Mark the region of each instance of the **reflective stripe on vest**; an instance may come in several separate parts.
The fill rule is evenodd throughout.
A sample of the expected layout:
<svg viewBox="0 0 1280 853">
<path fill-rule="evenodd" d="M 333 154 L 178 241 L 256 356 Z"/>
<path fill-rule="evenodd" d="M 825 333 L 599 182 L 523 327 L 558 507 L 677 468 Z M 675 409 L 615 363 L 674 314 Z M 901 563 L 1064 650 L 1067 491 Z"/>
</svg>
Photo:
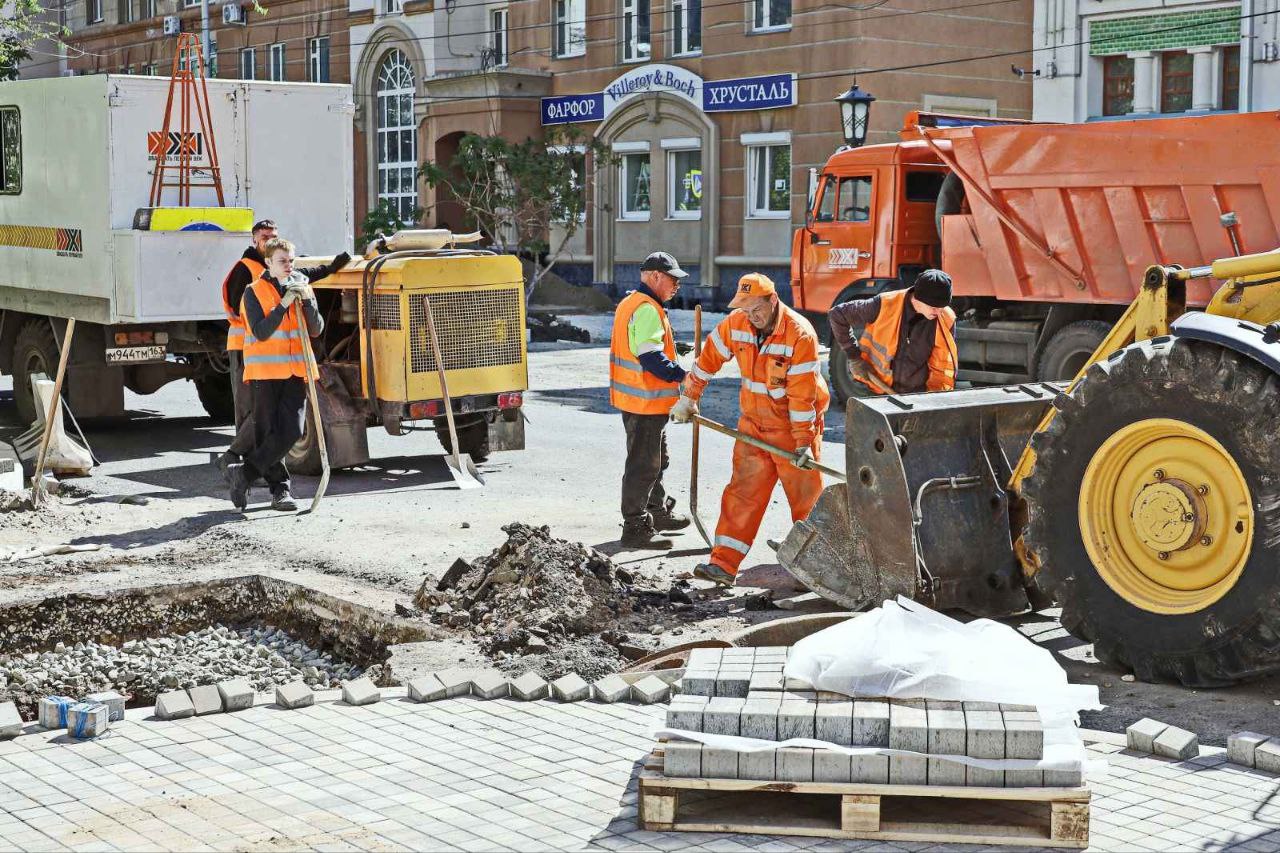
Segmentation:
<svg viewBox="0 0 1280 853">
<path fill-rule="evenodd" d="M 244 381 L 259 380 L 281 380 L 293 377 L 303 378 L 307 375 L 304 351 L 303 333 L 297 321 L 297 311 L 302 309 L 296 301 L 285 313 L 277 330 L 266 340 L 259 340 L 246 328 L 244 343 Z M 250 287 L 265 314 L 270 314 L 282 300 L 274 285 L 262 278 L 257 278 Z M 243 315 L 244 303 L 242 299 L 241 310 Z"/>
<path fill-rule="evenodd" d="M 242 350 L 244 345 L 245 331 L 245 325 L 241 314 L 233 309 L 229 301 L 228 285 L 231 275 L 239 265 L 243 265 L 251 272 L 251 282 L 260 278 L 265 271 L 265 267 L 255 260 L 241 257 L 224 279 L 222 287 L 222 300 L 229 327 L 226 345 L 228 351 Z"/>
<path fill-rule="evenodd" d="M 900 327 L 908 290 L 896 290 L 880 295 L 880 310 L 875 320 L 866 326 L 859 340 L 860 349 L 877 380 L 889 389 L 893 387 L 893 359 L 898 347 Z M 928 360 L 929 376 L 926 382 L 926 390 L 949 390 L 954 387 L 957 354 L 953 331 L 955 315 L 951 308 L 945 308 L 937 319 L 934 344 Z M 863 383 L 878 393 L 884 393 L 871 383 Z M 935 380 L 935 375 L 942 378 Z"/>
<path fill-rule="evenodd" d="M 680 396 L 679 384 L 662 380 L 645 371 L 631 349 L 628 331 L 632 315 L 645 303 L 657 307 L 664 331 L 663 352 L 669 360 L 674 361 L 676 356 L 673 335 L 666 312 L 657 301 L 640 291 L 633 291 L 621 301 L 615 313 L 611 339 L 610 372 L 610 401 L 613 406 L 623 411 L 639 414 L 667 415 Z"/>
</svg>

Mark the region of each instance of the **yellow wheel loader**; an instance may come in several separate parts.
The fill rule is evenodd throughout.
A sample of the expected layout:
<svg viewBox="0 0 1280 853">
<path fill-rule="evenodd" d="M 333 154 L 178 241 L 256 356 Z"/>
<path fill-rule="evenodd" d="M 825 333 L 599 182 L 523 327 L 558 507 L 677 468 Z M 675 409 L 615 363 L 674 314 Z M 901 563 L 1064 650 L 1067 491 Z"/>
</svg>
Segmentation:
<svg viewBox="0 0 1280 853">
<path fill-rule="evenodd" d="M 1280 261 L 1280 251 L 1219 260 L 1206 267 L 1153 266 L 1147 270 L 1139 295 L 1071 384 L 1040 383 L 849 400 L 846 424 L 846 483 L 828 487 L 809 519 L 796 524 L 779 550 L 779 560 L 810 588 L 851 609 L 864 608 L 898 594 L 980 616 L 1005 615 L 1057 602 L 1067 631 L 1094 644 L 1099 659 L 1133 669 L 1141 680 L 1173 679 L 1190 686 L 1218 686 L 1280 668 L 1280 323 Z M 1187 282 L 1211 278 L 1223 282 L 1203 311 L 1185 312 Z"/>
</svg>

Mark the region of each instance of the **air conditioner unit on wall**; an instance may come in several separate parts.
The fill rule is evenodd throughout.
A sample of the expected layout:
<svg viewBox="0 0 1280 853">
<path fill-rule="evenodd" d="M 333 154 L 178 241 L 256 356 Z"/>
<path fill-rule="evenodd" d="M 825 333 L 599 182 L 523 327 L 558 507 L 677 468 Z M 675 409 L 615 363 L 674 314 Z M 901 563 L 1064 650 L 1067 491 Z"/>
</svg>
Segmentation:
<svg viewBox="0 0 1280 853">
<path fill-rule="evenodd" d="M 227 2 L 222 7 L 222 21 L 224 25 L 240 25 L 242 26 L 246 24 L 243 8 L 239 3 Z"/>
<path fill-rule="evenodd" d="M 173 16 L 165 16 L 163 19 L 163 35 L 170 36 L 176 35 L 182 32 L 181 19 L 175 15 Z"/>
</svg>

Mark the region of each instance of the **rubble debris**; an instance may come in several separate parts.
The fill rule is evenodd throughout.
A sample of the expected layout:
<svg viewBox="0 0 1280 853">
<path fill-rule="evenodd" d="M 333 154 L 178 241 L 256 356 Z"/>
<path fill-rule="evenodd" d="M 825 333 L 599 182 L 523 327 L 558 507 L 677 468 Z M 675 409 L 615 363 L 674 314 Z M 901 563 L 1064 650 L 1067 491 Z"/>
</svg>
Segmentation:
<svg viewBox="0 0 1280 853">
<path fill-rule="evenodd" d="M 552 312 L 544 311 L 528 311 L 526 318 L 526 325 L 530 332 L 530 342 L 553 342 L 561 340 L 582 343 L 591 343 L 590 331 L 562 319 Z"/>
<path fill-rule="evenodd" d="M 236 630 L 219 624 L 181 635 L 127 641 L 118 647 L 95 642 L 59 643 L 55 650 L 41 653 L 0 654 L 0 701 L 12 699 L 30 714 L 41 698 L 54 693 L 76 697 L 110 689 L 132 697 L 136 702 L 147 702 L 162 692 L 211 685 L 230 679 L 243 679 L 254 689 L 265 690 L 297 679 L 318 687 L 337 687 L 341 681 L 367 674 L 376 682 L 381 679 L 381 666 L 364 670 L 333 659 L 331 654 L 314 649 L 274 626 Z"/>
</svg>

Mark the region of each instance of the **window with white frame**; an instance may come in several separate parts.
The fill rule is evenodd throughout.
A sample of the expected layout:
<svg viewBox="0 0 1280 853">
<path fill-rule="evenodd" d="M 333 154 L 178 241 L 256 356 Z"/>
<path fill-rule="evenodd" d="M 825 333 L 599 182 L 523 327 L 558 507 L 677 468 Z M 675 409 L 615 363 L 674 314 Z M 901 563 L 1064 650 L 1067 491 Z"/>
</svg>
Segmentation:
<svg viewBox="0 0 1280 853">
<path fill-rule="evenodd" d="M 506 67 L 508 60 L 508 12 L 506 8 L 490 10 L 490 48 L 492 52 L 492 67 Z"/>
<path fill-rule="evenodd" d="M 134 5 L 133 0 L 118 0 L 117 10 L 118 12 L 118 24 L 126 24 L 134 21 Z"/>
<path fill-rule="evenodd" d="M 623 62 L 648 60 L 651 55 L 651 29 L 650 0 L 622 0 L 622 58 Z"/>
<path fill-rule="evenodd" d="M 402 222 L 412 224 L 418 200 L 416 185 L 416 149 L 414 107 L 415 78 L 408 56 L 396 48 L 386 54 L 380 66 L 376 85 L 377 119 L 376 151 L 378 171 L 378 200 L 387 202 Z"/>
<path fill-rule="evenodd" d="M 585 197 L 586 189 L 586 147 L 582 145 L 567 146 L 563 145 L 548 146 L 547 152 L 568 158 L 573 190 L 577 195 L 580 211 L 578 215 L 578 222 L 586 222 L 587 201 Z M 566 222 L 564 218 L 558 222 Z"/>
<path fill-rule="evenodd" d="M 743 134 L 742 141 L 746 147 L 747 175 L 747 202 L 746 209 L 748 218 L 789 218 L 791 209 L 791 150 L 789 133 Z"/>
<path fill-rule="evenodd" d="M 207 77 L 214 78 L 218 77 L 218 45 L 216 32 L 210 32 L 209 37 L 209 54 L 205 59 Z"/>
<path fill-rule="evenodd" d="M 241 79 L 248 80 L 256 80 L 256 50 L 253 48 L 245 48 L 240 50 L 239 55 L 239 75 Z"/>
<path fill-rule="evenodd" d="M 269 60 L 269 79 L 275 81 L 284 81 L 286 78 L 285 51 L 285 43 L 275 43 L 270 45 Z"/>
<path fill-rule="evenodd" d="M 752 29 L 757 31 L 789 28 L 791 24 L 792 8 L 791 0 L 753 0 L 753 12 Z"/>
<path fill-rule="evenodd" d="M 673 0 L 671 8 L 672 55 L 680 56 L 701 54 L 701 20 L 702 4 L 701 0 Z"/>
<path fill-rule="evenodd" d="M 556 58 L 564 58 L 585 55 L 586 43 L 586 11 L 585 0 L 550 0 L 553 4 L 553 53 Z"/>
<path fill-rule="evenodd" d="M 201 0 L 182 0 L 182 8 L 190 8 L 195 7 L 200 5 Z"/>
<path fill-rule="evenodd" d="M 324 83 L 330 82 L 330 40 L 328 36 L 308 39 L 308 78 L 309 82 Z"/>
<path fill-rule="evenodd" d="M 695 137 L 686 139 L 668 139 L 662 141 L 662 147 L 666 152 L 667 196 L 667 217 L 671 219 L 700 219 L 703 194 L 703 178 L 700 140 Z"/>
<path fill-rule="evenodd" d="M 381 0 L 380 6 L 383 14 L 391 14 L 400 13 L 402 10 L 401 0 Z"/>
<path fill-rule="evenodd" d="M 102 22 L 104 17 L 103 14 L 103 0 L 86 0 L 86 23 L 90 24 Z"/>
<path fill-rule="evenodd" d="M 650 220 L 651 204 L 651 161 L 648 142 L 634 142 L 632 143 L 615 143 L 613 150 L 619 156 L 618 173 L 620 195 L 619 204 L 619 218 L 625 220 L 646 221 Z"/>
</svg>

